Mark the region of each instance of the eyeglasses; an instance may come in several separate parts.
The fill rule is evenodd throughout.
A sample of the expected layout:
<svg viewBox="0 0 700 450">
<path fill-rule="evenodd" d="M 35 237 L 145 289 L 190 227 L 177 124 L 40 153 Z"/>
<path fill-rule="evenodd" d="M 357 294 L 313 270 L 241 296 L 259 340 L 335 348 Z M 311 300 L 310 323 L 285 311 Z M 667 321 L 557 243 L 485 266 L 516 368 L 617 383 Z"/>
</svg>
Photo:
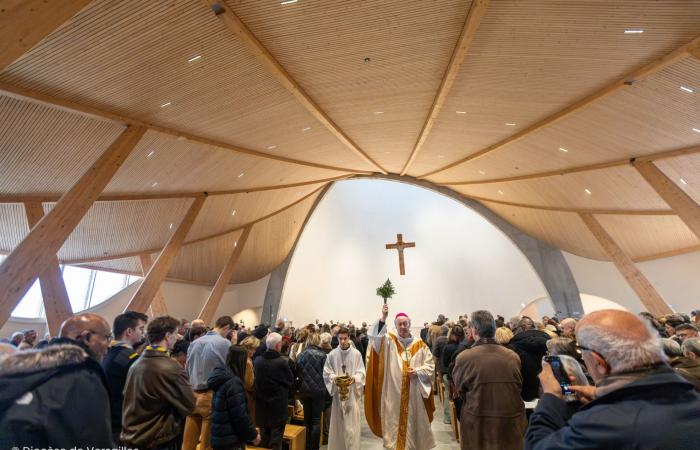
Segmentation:
<svg viewBox="0 0 700 450">
<path fill-rule="evenodd" d="M 113 340 L 114 338 L 114 334 L 112 333 L 105 335 L 97 332 L 93 330 L 85 330 L 93 334 L 95 334 L 109 341 Z"/>
</svg>

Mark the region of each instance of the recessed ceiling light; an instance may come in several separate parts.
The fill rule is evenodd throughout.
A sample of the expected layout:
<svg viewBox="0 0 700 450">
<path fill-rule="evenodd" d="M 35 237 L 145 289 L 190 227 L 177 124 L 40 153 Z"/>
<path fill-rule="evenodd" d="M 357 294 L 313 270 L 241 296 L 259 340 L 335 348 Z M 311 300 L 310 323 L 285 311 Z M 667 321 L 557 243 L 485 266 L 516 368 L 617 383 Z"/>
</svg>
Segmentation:
<svg viewBox="0 0 700 450">
<path fill-rule="evenodd" d="M 559 150 L 565 153 L 568 153 L 569 151 L 568 149 L 561 147 L 559 147 Z"/>
<path fill-rule="evenodd" d="M 692 132 L 693 131 L 697 133 L 700 133 L 700 129 L 696 128 L 692 128 Z"/>
<path fill-rule="evenodd" d="M 170 223 L 169 225 L 169 229 L 172 229 L 174 225 L 172 224 L 174 223 Z"/>
<path fill-rule="evenodd" d="M 527 306 L 523 303 L 521 303 L 521 307 L 525 308 L 523 307 Z"/>
<path fill-rule="evenodd" d="M 160 108 L 163 108 L 168 106 L 171 105 L 171 102 L 166 102 L 168 103 L 165 103 L 161 105 L 160 104 Z"/>
<path fill-rule="evenodd" d="M 231 214 L 231 216 L 235 216 L 236 212 L 236 210 L 234 209 Z"/>
<path fill-rule="evenodd" d="M 625 29 L 624 34 L 640 34 L 644 33 L 644 29 Z"/>
<path fill-rule="evenodd" d="M 155 153 L 156 152 L 152 151 L 148 153 L 147 158 L 151 158 Z"/>
<path fill-rule="evenodd" d="M 242 172 L 238 175 L 238 179 L 239 178 L 243 177 L 245 173 L 243 172 Z"/>
<path fill-rule="evenodd" d="M 193 62 L 198 60 L 202 58 L 202 56 L 200 55 L 198 55 L 193 57 L 189 59 L 188 58 L 188 62 Z"/>
<path fill-rule="evenodd" d="M 234 247 L 237 247 L 237 241 L 234 242 Z"/>
<path fill-rule="evenodd" d="M 680 178 L 680 182 L 684 185 L 687 185 L 688 184 L 686 180 L 684 178 Z"/>
<path fill-rule="evenodd" d="M 500 195 L 504 195 L 504 192 L 502 190 L 498 190 L 498 192 Z"/>
<path fill-rule="evenodd" d="M 510 123 L 505 123 L 505 126 L 516 126 L 516 123 L 512 123 L 508 122 Z"/>
<path fill-rule="evenodd" d="M 455 112 L 458 114 L 466 114 L 466 111 L 461 111 L 459 110 Z"/>
<path fill-rule="evenodd" d="M 376 115 L 380 115 L 384 114 L 384 111 L 375 111 L 374 114 Z"/>
<path fill-rule="evenodd" d="M 268 150 L 272 150 L 278 147 L 275 145 L 271 145 L 266 147 Z"/>
<path fill-rule="evenodd" d="M 481 170 L 479 170 L 478 173 L 482 175 L 485 175 L 486 173 L 485 171 Z"/>
<path fill-rule="evenodd" d="M 306 132 L 312 129 L 311 128 L 311 127 L 304 127 L 302 130 L 302 132 Z"/>
<path fill-rule="evenodd" d="M 586 194 L 590 195 L 593 193 L 587 188 L 586 187 L 585 192 Z"/>
<path fill-rule="evenodd" d="M 156 182 L 152 183 L 152 187 L 156 187 L 158 184 L 157 180 Z"/>
<path fill-rule="evenodd" d="M 282 5 L 286 5 L 293 4 L 298 2 L 298 0 L 285 0 L 279 3 Z"/>
<path fill-rule="evenodd" d="M 689 93 L 693 93 L 694 91 L 693 89 L 686 86 L 681 85 L 680 88 L 682 90 Z"/>
</svg>

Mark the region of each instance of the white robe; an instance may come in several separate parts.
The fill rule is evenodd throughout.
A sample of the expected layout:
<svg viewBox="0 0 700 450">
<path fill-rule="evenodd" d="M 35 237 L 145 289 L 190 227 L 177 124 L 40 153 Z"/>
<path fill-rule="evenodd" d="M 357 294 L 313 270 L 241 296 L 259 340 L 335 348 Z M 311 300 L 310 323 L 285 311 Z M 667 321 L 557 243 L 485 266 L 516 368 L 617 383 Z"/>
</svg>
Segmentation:
<svg viewBox="0 0 700 450">
<path fill-rule="evenodd" d="M 432 415 L 434 411 L 434 400 L 432 394 L 435 370 L 432 353 L 421 339 L 416 339 L 405 349 L 396 334 L 387 332 L 386 324 L 380 332 L 378 320 L 368 332 L 370 345 L 368 351 L 368 371 L 372 372 L 368 375 L 365 401 L 365 412 L 372 431 L 383 439 L 383 444 L 386 449 L 399 450 L 425 450 L 436 447 L 431 427 Z M 416 377 L 410 377 L 406 371 L 410 367 L 416 369 Z M 405 403 L 402 409 L 402 399 Z"/>
<path fill-rule="evenodd" d="M 366 372 L 361 353 L 353 347 L 343 350 L 339 346 L 329 353 L 325 363 L 323 375 L 326 387 L 332 398 L 332 404 L 328 443 L 328 450 L 360 450 L 361 426 L 361 398 L 365 381 Z M 355 383 L 349 386 L 349 398 L 345 401 L 341 401 L 338 387 L 334 382 L 336 377 L 343 375 L 342 365 L 345 364 L 345 373 L 355 379 Z"/>
</svg>

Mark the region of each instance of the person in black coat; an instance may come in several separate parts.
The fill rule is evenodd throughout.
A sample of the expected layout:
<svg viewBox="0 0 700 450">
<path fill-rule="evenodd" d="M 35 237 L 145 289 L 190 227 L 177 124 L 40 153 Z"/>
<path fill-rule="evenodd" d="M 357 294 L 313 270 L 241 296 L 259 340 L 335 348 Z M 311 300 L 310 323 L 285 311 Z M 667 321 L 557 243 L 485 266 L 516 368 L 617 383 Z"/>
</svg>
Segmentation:
<svg viewBox="0 0 700 450">
<path fill-rule="evenodd" d="M 297 357 L 296 369 L 299 380 L 299 391 L 304 408 L 304 424 L 307 429 L 307 450 L 317 450 L 320 445 L 320 426 L 321 414 L 325 407 L 327 392 L 323 377 L 323 371 L 327 355 L 320 347 L 320 337 L 318 333 L 313 333 L 308 337 L 305 349 Z"/>
<path fill-rule="evenodd" d="M 256 416 L 256 423 L 261 429 L 261 446 L 273 449 L 281 449 L 284 430 L 288 416 L 287 406 L 291 395 L 291 388 L 294 381 L 294 376 L 288 363 L 280 354 L 282 343 L 282 336 L 277 333 L 270 333 L 266 340 L 267 350 L 254 361 Z"/>
<path fill-rule="evenodd" d="M 539 397 L 539 391 L 540 383 L 538 377 L 542 367 L 541 361 L 547 351 L 546 342 L 551 338 L 548 334 L 536 329 L 533 320 L 524 315 L 519 322 L 516 333 L 511 340 L 507 347 L 516 352 L 521 360 L 521 369 L 523 380 L 521 396 L 526 401 L 531 401 Z"/>
<path fill-rule="evenodd" d="M 248 412 L 246 396 L 242 379 L 244 379 L 247 355 L 246 349 L 241 346 L 235 345 L 230 347 L 227 357 L 227 367 L 216 367 L 209 376 L 207 382 L 208 388 L 215 391 L 212 403 L 211 430 L 211 445 L 214 450 L 240 450 L 245 449 L 245 443 L 250 441 L 254 445 L 258 445 L 262 438 L 257 431 Z"/>
</svg>

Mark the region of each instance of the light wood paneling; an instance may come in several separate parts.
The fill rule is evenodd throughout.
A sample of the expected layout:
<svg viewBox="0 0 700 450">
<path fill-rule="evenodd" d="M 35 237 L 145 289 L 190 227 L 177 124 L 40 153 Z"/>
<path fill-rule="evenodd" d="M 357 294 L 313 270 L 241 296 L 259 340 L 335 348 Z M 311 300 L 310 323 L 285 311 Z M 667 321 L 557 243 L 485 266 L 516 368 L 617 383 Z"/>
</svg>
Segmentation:
<svg viewBox="0 0 700 450">
<path fill-rule="evenodd" d="M 6 254 L 16 247 L 27 235 L 29 229 L 23 205 L 18 202 L 13 204 L 0 204 L 0 251 Z"/>
<path fill-rule="evenodd" d="M 159 288 L 155 294 L 151 303 L 148 309 L 150 318 L 167 315 L 167 306 L 162 292 Z M 143 254 L 139 256 L 139 260 L 142 274 L 145 277 L 151 268 L 153 264 L 151 256 L 147 254 Z"/>
<path fill-rule="evenodd" d="M 700 154 L 696 154 L 690 156 L 680 157 L 653 162 L 656 166 L 690 196 L 696 203 L 700 204 Z"/>
</svg>

